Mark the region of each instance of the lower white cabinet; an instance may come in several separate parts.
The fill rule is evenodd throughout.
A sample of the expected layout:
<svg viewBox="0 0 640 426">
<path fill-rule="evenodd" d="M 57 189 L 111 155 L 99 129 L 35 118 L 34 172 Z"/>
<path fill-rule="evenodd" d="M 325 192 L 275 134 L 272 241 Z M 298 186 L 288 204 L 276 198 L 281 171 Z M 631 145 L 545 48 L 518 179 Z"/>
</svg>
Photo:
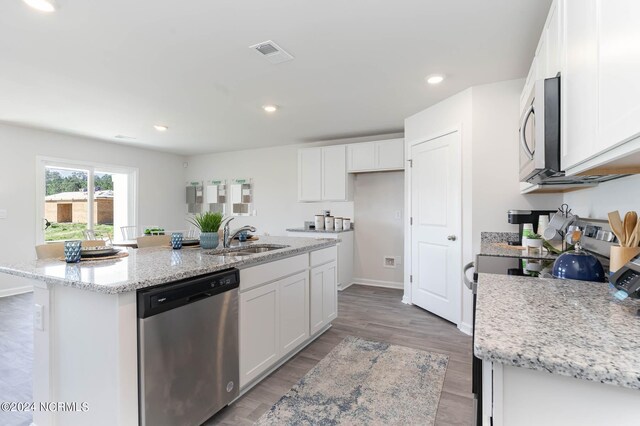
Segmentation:
<svg viewBox="0 0 640 426">
<path fill-rule="evenodd" d="M 311 269 L 310 290 L 310 332 L 312 335 L 321 329 L 337 317 L 337 263 L 334 261 Z"/>
<path fill-rule="evenodd" d="M 279 283 L 275 282 L 240 294 L 239 302 L 240 319 L 240 386 L 242 387 L 265 371 L 278 360 L 280 349 L 279 345 L 280 323 L 279 313 L 280 309 L 279 290 Z"/>
<path fill-rule="evenodd" d="M 305 272 L 285 279 L 279 282 L 280 300 L 280 342 L 279 347 L 281 355 L 285 355 L 302 343 L 309 337 L 309 285 L 308 274 Z"/>
<path fill-rule="evenodd" d="M 267 370 L 279 360 L 306 340 L 309 336 L 309 279 L 308 270 L 257 288 L 240 293 L 240 387 L 244 386 Z"/>
</svg>

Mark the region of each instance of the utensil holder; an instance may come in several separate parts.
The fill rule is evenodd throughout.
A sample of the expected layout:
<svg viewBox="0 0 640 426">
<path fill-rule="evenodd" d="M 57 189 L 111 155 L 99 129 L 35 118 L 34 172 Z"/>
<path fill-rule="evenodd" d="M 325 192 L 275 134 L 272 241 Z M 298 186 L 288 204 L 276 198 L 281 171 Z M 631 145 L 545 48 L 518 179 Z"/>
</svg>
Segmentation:
<svg viewBox="0 0 640 426">
<path fill-rule="evenodd" d="M 612 246 L 610 249 L 610 272 L 612 273 L 616 271 L 622 267 L 632 259 L 640 253 L 640 247 L 628 247 Z"/>
</svg>

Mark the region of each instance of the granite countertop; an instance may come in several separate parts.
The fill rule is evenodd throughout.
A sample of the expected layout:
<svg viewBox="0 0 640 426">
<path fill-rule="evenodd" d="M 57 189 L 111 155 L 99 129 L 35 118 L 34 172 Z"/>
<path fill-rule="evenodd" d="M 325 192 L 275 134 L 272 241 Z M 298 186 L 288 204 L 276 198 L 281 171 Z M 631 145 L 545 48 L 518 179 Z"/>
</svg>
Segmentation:
<svg viewBox="0 0 640 426">
<path fill-rule="evenodd" d="M 640 390 L 640 319 L 636 316 L 640 303 L 636 300 L 619 301 L 613 297 L 607 284 L 568 280 L 562 280 L 487 274 L 480 274 L 478 282 L 474 351 L 479 358 L 512 366 L 520 367 Z"/>
<path fill-rule="evenodd" d="M 506 257 L 514 257 L 532 259 L 548 259 L 552 260 L 556 259 L 558 255 L 543 250 L 537 254 L 531 253 L 526 249 L 524 250 L 506 246 L 505 243 L 482 242 L 481 245 L 480 255 Z"/>
<path fill-rule="evenodd" d="M 286 231 L 291 232 L 295 232 L 316 233 L 330 233 L 334 234 L 353 231 L 353 228 L 346 230 L 318 230 L 314 229 L 294 228 L 290 228 L 286 229 Z"/>
<path fill-rule="evenodd" d="M 0 272 L 42 281 L 50 284 L 63 285 L 102 293 L 113 294 L 127 292 L 231 268 L 244 268 L 336 245 L 336 239 L 260 236 L 259 243 L 241 243 L 241 246 L 282 245 L 288 247 L 263 253 L 240 257 L 224 258 L 210 254 L 211 250 L 184 247 L 180 250 L 173 250 L 169 247 L 158 247 L 138 249 L 127 249 L 130 256 L 114 260 L 93 261 L 68 264 L 57 259 L 40 260 L 8 265 L 0 265 Z M 239 247 L 231 248 L 214 251 L 232 251 Z"/>
</svg>

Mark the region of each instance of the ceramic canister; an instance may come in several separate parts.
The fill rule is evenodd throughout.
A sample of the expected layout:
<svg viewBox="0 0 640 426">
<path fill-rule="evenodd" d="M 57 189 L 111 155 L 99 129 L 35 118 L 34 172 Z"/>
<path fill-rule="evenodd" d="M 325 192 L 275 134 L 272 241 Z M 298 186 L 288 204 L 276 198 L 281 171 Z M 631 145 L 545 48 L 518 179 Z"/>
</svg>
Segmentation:
<svg viewBox="0 0 640 426">
<path fill-rule="evenodd" d="M 343 228 L 343 218 L 341 217 L 335 217 L 334 222 L 334 226 L 335 230 L 342 230 Z"/>
<path fill-rule="evenodd" d="M 350 230 L 351 226 L 351 222 L 350 218 L 343 218 L 343 230 Z"/>
<path fill-rule="evenodd" d="M 324 226 L 325 224 L 325 230 L 334 230 L 335 222 L 334 217 L 332 216 L 326 216 Z"/>
<path fill-rule="evenodd" d="M 324 215 L 316 215 L 315 218 L 315 229 L 318 230 L 324 230 Z"/>
</svg>

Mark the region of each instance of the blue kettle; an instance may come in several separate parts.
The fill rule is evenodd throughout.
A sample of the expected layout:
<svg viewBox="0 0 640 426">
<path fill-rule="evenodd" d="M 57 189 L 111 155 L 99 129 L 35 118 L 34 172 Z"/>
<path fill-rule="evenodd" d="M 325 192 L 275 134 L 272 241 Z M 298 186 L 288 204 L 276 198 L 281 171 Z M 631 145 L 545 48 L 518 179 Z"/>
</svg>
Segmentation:
<svg viewBox="0 0 640 426">
<path fill-rule="evenodd" d="M 554 263 L 552 273 L 555 278 L 588 281 L 601 282 L 605 282 L 605 274 L 601 263 L 594 255 L 582 250 L 578 244 L 576 244 L 576 250 L 566 252 L 560 255 Z"/>
</svg>

